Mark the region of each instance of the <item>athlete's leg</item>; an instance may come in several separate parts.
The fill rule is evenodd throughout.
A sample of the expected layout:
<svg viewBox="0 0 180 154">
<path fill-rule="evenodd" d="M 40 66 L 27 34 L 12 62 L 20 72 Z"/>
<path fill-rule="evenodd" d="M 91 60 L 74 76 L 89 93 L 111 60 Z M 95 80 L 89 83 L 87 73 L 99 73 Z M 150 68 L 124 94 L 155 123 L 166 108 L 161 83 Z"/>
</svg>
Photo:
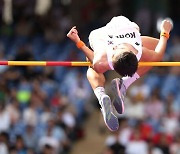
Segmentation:
<svg viewBox="0 0 180 154">
<path fill-rule="evenodd" d="M 100 106 L 101 104 L 101 109 L 105 123 L 110 130 L 112 131 L 116 131 L 118 128 L 119 127 L 118 118 L 114 115 L 113 110 L 113 109 L 110 98 L 105 92 L 104 86 L 105 84 L 105 78 L 103 74 L 99 73 L 98 73 L 91 68 L 88 68 L 87 75 L 87 77 L 91 86 L 94 91 L 95 94 L 98 99 Z"/>
<path fill-rule="evenodd" d="M 95 71 L 90 67 L 89 67 L 87 71 L 87 77 L 90 84 L 93 90 L 94 90 L 98 87 L 104 87 L 105 83 L 105 78 L 103 74 L 102 73 L 98 73 Z"/>
</svg>

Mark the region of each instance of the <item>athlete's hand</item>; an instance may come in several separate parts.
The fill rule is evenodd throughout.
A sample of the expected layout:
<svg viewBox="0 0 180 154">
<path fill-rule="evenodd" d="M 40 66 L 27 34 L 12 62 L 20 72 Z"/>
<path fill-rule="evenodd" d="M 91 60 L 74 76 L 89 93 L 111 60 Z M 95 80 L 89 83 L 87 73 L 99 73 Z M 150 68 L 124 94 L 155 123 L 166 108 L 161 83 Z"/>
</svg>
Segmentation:
<svg viewBox="0 0 180 154">
<path fill-rule="evenodd" d="M 164 32 L 169 34 L 172 28 L 172 26 L 173 26 L 171 21 L 167 19 L 166 19 L 162 21 L 161 28 L 161 32 Z"/>
<path fill-rule="evenodd" d="M 72 41 L 76 43 L 80 41 L 80 39 L 78 35 L 78 32 L 75 25 L 73 28 L 72 26 L 72 29 L 68 32 L 67 37 L 71 39 Z"/>
</svg>

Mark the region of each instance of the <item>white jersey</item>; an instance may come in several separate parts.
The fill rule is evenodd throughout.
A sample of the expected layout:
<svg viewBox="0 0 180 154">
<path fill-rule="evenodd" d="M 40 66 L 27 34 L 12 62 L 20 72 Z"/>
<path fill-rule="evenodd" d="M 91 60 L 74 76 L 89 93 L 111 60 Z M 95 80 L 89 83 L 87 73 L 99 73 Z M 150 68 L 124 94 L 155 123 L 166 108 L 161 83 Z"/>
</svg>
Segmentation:
<svg viewBox="0 0 180 154">
<path fill-rule="evenodd" d="M 113 71 L 113 69 L 114 69 L 112 65 L 112 59 L 113 47 L 123 43 L 127 43 L 133 46 L 138 52 L 136 55 L 137 58 L 139 62 L 140 57 L 141 59 L 142 51 L 142 43 L 138 25 L 135 23 L 130 21 L 130 20 L 123 16 L 119 16 L 117 17 L 113 17 L 109 23 L 105 26 L 103 27 L 92 31 L 89 36 L 89 41 L 91 48 L 95 51 L 106 51 L 109 65 Z"/>
</svg>

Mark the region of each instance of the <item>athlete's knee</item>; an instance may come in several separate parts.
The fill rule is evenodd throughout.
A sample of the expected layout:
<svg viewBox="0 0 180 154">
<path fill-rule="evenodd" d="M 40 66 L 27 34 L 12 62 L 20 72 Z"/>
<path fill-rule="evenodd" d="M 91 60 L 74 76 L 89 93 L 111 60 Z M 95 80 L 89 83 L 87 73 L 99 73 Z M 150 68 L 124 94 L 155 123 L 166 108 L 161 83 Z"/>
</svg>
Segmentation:
<svg viewBox="0 0 180 154">
<path fill-rule="evenodd" d="M 91 79 L 91 81 L 94 80 L 98 81 L 105 82 L 105 79 L 103 75 L 96 72 L 91 68 L 90 67 L 87 71 L 86 76 L 87 74 L 87 78 L 90 82 Z"/>
<path fill-rule="evenodd" d="M 86 75 L 88 79 L 88 80 L 93 79 L 95 79 L 95 75 L 92 69 L 93 68 L 88 68 Z"/>
</svg>

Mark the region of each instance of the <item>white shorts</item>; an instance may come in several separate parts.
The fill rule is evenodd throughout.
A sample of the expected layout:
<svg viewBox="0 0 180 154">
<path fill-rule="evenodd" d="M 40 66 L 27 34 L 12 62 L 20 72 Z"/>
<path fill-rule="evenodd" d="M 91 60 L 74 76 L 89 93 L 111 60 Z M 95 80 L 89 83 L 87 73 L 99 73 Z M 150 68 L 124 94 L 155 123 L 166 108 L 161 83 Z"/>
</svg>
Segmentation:
<svg viewBox="0 0 180 154">
<path fill-rule="evenodd" d="M 109 23 L 107 23 L 106 28 L 109 30 L 106 30 L 110 33 L 117 33 L 119 29 L 120 30 L 125 28 L 126 29 L 130 28 L 134 28 L 138 30 L 139 32 L 139 27 L 136 23 L 132 22 L 127 18 L 123 16 L 116 16 L 118 17 L 113 17 Z"/>
</svg>

